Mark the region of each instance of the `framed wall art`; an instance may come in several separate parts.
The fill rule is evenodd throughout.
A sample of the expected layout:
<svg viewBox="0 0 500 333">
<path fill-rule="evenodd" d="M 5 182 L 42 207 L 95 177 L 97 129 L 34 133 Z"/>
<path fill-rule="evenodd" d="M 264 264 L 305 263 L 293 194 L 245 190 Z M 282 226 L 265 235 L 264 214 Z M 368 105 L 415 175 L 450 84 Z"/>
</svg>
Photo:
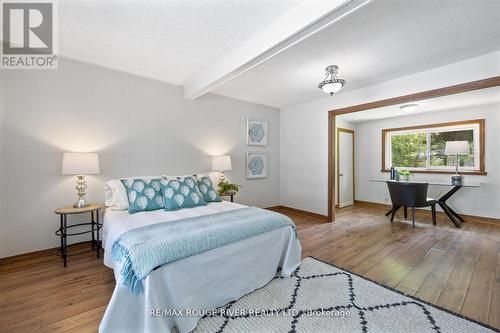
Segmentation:
<svg viewBox="0 0 500 333">
<path fill-rule="evenodd" d="M 263 152 L 247 152 L 246 166 L 247 172 L 246 170 L 247 179 L 252 179 L 265 178 L 267 177 L 268 159 L 267 153 Z"/>
<path fill-rule="evenodd" d="M 268 121 L 263 121 L 251 119 L 248 118 L 247 120 L 246 141 L 247 145 L 262 146 L 267 146 L 268 130 Z"/>
</svg>

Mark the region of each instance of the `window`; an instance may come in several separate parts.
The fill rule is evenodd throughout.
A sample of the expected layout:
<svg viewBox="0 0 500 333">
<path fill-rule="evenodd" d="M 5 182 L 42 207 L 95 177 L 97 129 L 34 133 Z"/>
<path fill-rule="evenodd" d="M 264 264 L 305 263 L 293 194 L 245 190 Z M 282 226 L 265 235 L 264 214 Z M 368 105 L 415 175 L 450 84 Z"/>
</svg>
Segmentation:
<svg viewBox="0 0 500 333">
<path fill-rule="evenodd" d="M 382 171 L 388 171 L 391 166 L 402 169 L 407 169 L 419 172 L 451 172 L 455 170 L 456 157 L 444 154 L 446 141 L 467 141 L 469 145 L 469 154 L 459 156 L 459 163 L 461 171 L 478 172 L 484 173 L 484 120 L 472 120 L 468 121 L 450 123 L 389 129 L 382 130 L 383 149 L 382 154 Z"/>
</svg>

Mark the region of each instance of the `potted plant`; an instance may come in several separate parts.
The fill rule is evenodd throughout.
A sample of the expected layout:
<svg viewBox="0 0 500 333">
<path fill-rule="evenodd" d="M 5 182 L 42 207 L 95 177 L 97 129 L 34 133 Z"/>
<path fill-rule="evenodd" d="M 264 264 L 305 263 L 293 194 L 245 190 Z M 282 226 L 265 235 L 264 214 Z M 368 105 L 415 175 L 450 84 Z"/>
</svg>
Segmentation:
<svg viewBox="0 0 500 333">
<path fill-rule="evenodd" d="M 401 177 L 402 177 L 404 181 L 409 181 L 411 173 L 409 170 L 401 170 L 399 173 Z"/>
<path fill-rule="evenodd" d="M 240 185 L 231 183 L 227 181 L 220 181 L 218 184 L 218 194 L 221 195 L 223 194 L 228 195 L 235 194 L 239 191 Z"/>
</svg>

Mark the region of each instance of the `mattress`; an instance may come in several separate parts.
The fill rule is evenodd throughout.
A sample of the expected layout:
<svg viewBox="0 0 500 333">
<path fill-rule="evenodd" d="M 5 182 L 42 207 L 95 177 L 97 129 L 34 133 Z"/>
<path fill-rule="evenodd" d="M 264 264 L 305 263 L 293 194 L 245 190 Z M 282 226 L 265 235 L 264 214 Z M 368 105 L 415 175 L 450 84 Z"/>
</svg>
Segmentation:
<svg viewBox="0 0 500 333">
<path fill-rule="evenodd" d="M 291 227 L 285 227 L 268 232 L 164 265 L 150 273 L 143 281 L 144 292 L 138 295 L 133 294 L 127 286 L 117 283 L 111 299 L 100 325 L 99 331 L 108 333 L 119 332 L 169 332 L 174 326 L 182 333 L 193 330 L 205 310 L 211 310 L 235 300 L 267 284 L 277 273 L 287 278 L 300 264 L 301 254 L 300 243 Z M 105 213 L 103 231 L 104 263 L 109 267 L 114 269 L 116 280 L 120 278 L 120 264 L 113 261 L 111 254 L 111 248 L 114 242 L 122 233 L 137 227 L 237 209 L 247 207 L 239 204 L 224 201 L 219 203 L 210 203 L 206 206 L 167 212 L 162 210 L 130 214 L 126 211 L 115 211 L 109 210 Z"/>
</svg>

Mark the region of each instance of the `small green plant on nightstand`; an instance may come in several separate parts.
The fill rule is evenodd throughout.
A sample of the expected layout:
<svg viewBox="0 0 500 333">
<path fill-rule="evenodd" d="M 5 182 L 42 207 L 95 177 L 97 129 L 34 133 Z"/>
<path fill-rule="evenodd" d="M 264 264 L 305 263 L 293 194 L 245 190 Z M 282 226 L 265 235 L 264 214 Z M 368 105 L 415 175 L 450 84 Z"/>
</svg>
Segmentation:
<svg viewBox="0 0 500 333">
<path fill-rule="evenodd" d="M 409 170 L 403 170 L 399 171 L 400 176 L 406 181 L 408 181 L 410 177 L 411 173 Z"/>
<path fill-rule="evenodd" d="M 226 194 L 236 193 L 238 192 L 241 185 L 231 183 L 227 181 L 220 181 L 218 184 L 218 193 L 219 195 Z"/>
</svg>

